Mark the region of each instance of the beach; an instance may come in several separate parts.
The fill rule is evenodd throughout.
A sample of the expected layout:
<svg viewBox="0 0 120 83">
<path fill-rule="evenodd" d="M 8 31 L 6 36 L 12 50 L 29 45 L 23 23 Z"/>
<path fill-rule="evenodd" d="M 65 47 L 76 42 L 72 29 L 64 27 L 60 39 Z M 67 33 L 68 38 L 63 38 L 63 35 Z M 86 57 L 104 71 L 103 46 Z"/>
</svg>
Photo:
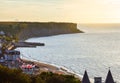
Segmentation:
<svg viewBox="0 0 120 83">
<path fill-rule="evenodd" d="M 73 73 L 68 71 L 67 69 L 60 67 L 55 66 L 50 64 L 47 64 L 42 62 L 34 61 L 30 60 L 22 59 L 25 63 L 32 63 L 36 65 L 38 69 L 35 73 L 36 75 L 41 73 L 44 72 L 51 72 L 57 74 L 58 74 L 62 75 L 60 74 L 65 75 L 71 75 L 75 76 L 75 77 L 80 79 L 81 78 L 77 75 Z"/>
</svg>

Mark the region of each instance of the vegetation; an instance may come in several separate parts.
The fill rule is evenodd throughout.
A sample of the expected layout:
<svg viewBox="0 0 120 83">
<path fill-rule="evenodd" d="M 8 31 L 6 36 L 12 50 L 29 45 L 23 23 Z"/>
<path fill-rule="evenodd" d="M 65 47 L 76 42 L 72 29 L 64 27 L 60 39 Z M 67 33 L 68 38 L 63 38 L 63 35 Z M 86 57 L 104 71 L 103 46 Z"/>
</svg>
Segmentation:
<svg viewBox="0 0 120 83">
<path fill-rule="evenodd" d="M 5 50 L 13 44 L 13 43 L 18 42 L 18 38 L 14 35 L 10 35 L 10 36 L 6 34 L 2 35 L 0 33 L 0 40 L 1 44 L 0 42 L 1 46 L 2 49 L 1 49 L 4 54 L 4 52 Z"/>
<path fill-rule="evenodd" d="M 57 23 L 59 24 L 53 23 L 27 23 L 21 22 L 23 23 L 15 22 L 10 22 L 12 23 L 8 22 L 9 23 L 5 22 L 6 23 L 2 22 L 0 24 L 0 31 L 2 31 L 8 34 L 1 35 L 3 34 L 0 34 L 1 44 L 2 49 L 2 53 L 4 53 L 5 50 L 13 44 L 11 43 L 18 42 L 18 39 L 20 35 L 21 37 L 21 38 L 25 39 L 30 37 L 39 36 L 41 35 L 38 34 L 40 34 L 42 35 L 40 36 L 53 35 L 67 33 L 76 32 L 78 31 L 79 33 L 79 30 L 76 31 L 76 24 L 68 24 L 60 23 L 62 24 Z M 1 66 L 0 64 L 0 83 L 81 83 L 79 79 L 78 79 L 73 76 L 69 75 L 63 75 L 55 74 L 51 72 L 44 72 L 38 75 L 29 75 L 22 72 L 22 70 L 18 69 L 10 69 L 4 66 Z M 61 30 L 60 32 L 58 28 L 61 28 Z M 59 27 L 56 29 L 54 28 Z M 29 30 L 28 28 L 29 26 Z M 66 30 L 65 28 L 66 26 Z"/>
<path fill-rule="evenodd" d="M 49 36 L 54 35 L 65 34 L 74 33 L 78 33 L 83 32 L 77 29 L 77 24 L 75 23 L 65 23 L 49 22 L 0 22 L 0 31 L 4 31 L 6 33 L 17 36 L 20 40 L 25 40 L 32 37 L 38 37 Z"/>
<path fill-rule="evenodd" d="M 31 83 L 31 81 L 30 76 L 29 76 L 26 74 L 22 73 L 22 71 L 18 69 L 10 69 L 6 67 L 0 65 L 0 83 Z"/>
<path fill-rule="evenodd" d="M 55 74 L 51 72 L 44 72 L 38 75 L 28 75 L 24 73 L 21 73 L 23 72 L 19 69 L 10 69 L 6 67 L 0 65 L 0 83 L 81 83 L 79 79 L 75 78 L 74 76 L 68 75 L 61 75 Z"/>
</svg>

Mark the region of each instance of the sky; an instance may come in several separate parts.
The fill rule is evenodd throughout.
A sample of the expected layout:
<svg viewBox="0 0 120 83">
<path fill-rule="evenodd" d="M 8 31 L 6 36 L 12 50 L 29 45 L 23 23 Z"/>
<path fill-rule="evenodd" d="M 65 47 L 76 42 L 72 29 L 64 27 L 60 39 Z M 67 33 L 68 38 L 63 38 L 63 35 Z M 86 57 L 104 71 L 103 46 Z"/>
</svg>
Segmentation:
<svg viewBox="0 0 120 83">
<path fill-rule="evenodd" d="M 120 23 L 120 0 L 0 0 L 0 21 L 20 21 L 45 22 L 67 22 L 84 23 Z"/>
</svg>

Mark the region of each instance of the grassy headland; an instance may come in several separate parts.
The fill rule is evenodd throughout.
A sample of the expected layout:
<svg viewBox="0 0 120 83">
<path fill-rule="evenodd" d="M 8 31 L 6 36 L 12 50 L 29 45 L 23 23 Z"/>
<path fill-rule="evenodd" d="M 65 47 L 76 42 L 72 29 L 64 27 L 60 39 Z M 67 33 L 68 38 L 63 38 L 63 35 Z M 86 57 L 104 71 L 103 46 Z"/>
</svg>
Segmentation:
<svg viewBox="0 0 120 83">
<path fill-rule="evenodd" d="M 49 36 L 63 34 L 78 33 L 83 32 L 77 29 L 77 24 L 75 23 L 65 23 L 49 22 L 0 22 L 0 31 L 4 31 L 6 33 L 17 36 L 20 40 L 24 40 L 32 37 L 38 37 Z"/>
</svg>

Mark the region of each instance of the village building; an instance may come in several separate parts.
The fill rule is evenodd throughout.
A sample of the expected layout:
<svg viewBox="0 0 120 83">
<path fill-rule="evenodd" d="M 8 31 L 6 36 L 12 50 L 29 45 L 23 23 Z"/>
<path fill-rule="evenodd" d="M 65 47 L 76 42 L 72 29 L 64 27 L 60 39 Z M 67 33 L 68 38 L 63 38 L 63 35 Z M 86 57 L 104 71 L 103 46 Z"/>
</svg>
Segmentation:
<svg viewBox="0 0 120 83">
<path fill-rule="evenodd" d="M 105 83 L 115 83 L 110 70 L 109 70 L 106 78 Z"/>
<path fill-rule="evenodd" d="M 94 79 L 94 83 L 116 83 L 113 78 L 112 75 L 111 71 L 109 69 L 105 82 L 102 82 L 102 77 L 95 77 Z M 86 69 L 83 77 L 82 82 L 83 83 L 91 83 L 88 76 Z"/>
<path fill-rule="evenodd" d="M 0 31 L 0 36 L 4 36 L 5 34 L 5 32 L 4 31 Z"/>
<path fill-rule="evenodd" d="M 19 67 L 20 62 L 19 64 L 20 57 L 20 52 L 15 50 L 5 50 L 5 51 L 4 55 L 1 51 L 0 49 L 0 63 L 3 65 L 8 67 L 9 68 L 19 68 Z"/>
<path fill-rule="evenodd" d="M 5 60 L 10 61 L 15 61 L 19 59 L 20 57 L 20 51 L 12 50 L 6 50 L 4 56 Z"/>
<path fill-rule="evenodd" d="M 83 83 L 90 83 L 90 82 L 86 69 L 83 77 L 82 82 Z"/>
<path fill-rule="evenodd" d="M 0 50 L 0 64 L 3 64 L 5 61 L 3 53 L 2 55 L 2 50 Z"/>
</svg>

